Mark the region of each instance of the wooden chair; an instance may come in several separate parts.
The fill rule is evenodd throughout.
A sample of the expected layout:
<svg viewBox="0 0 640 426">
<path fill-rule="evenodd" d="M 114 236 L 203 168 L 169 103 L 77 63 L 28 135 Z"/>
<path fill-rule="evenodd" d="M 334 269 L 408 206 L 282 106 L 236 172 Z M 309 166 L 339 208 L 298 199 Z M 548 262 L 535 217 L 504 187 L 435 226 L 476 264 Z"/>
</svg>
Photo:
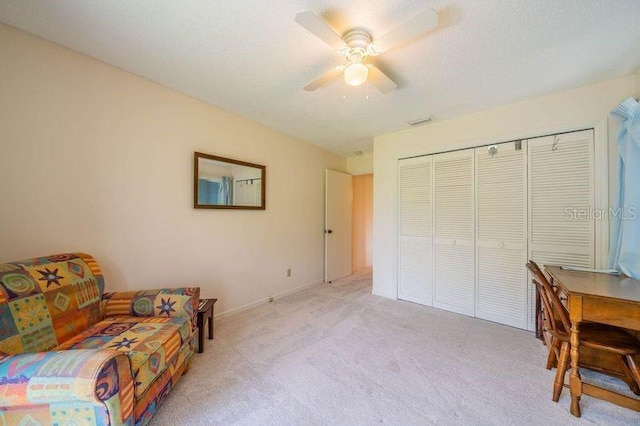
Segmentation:
<svg viewBox="0 0 640 426">
<path fill-rule="evenodd" d="M 551 368 L 557 358 L 557 369 L 553 391 L 553 401 L 558 402 L 564 383 L 564 377 L 569 366 L 570 354 L 570 331 L 571 325 L 567 309 L 562 303 L 560 298 L 538 266 L 535 262 L 529 261 L 526 266 L 534 276 L 533 282 L 538 289 L 543 307 L 543 315 L 544 329 L 551 336 L 550 351 L 547 361 L 547 369 Z M 631 334 L 620 328 L 602 324 L 588 323 L 583 323 L 580 332 L 580 341 L 581 347 L 590 348 L 595 351 L 607 352 L 614 355 L 618 361 L 622 374 L 596 366 L 588 365 L 583 366 L 617 377 L 627 383 L 633 393 L 640 396 L 640 371 L 635 362 L 633 356 L 640 354 L 640 342 Z"/>
<path fill-rule="evenodd" d="M 536 298 L 535 302 L 536 306 L 535 316 L 535 323 L 536 337 L 545 345 L 549 348 L 549 356 L 547 365 L 547 369 L 552 369 L 555 365 L 555 352 L 552 347 L 548 333 L 545 333 L 545 319 L 544 317 L 549 311 L 542 302 L 541 289 L 536 286 Z M 535 262 L 531 261 L 530 263 L 531 267 L 528 269 L 536 276 L 541 276 L 547 278 Z M 556 288 L 552 285 L 554 292 Z"/>
<path fill-rule="evenodd" d="M 544 295 L 544 288 L 540 285 L 536 285 L 538 301 L 540 308 L 536 313 L 540 336 L 540 339 L 549 349 L 546 368 L 550 370 L 556 366 L 560 351 L 560 345 L 557 341 L 553 341 L 553 333 L 557 333 L 561 321 L 549 304 L 548 299 L 543 299 Z M 553 285 L 536 262 L 530 261 L 527 267 L 537 279 L 539 281 L 548 283 L 553 292 L 557 294 L 557 286 Z M 532 283 L 537 284 L 535 280 Z"/>
<path fill-rule="evenodd" d="M 536 286 L 540 308 L 537 312 L 539 324 L 537 325 L 540 330 L 540 338 L 548 349 L 548 354 L 546 368 L 550 370 L 555 366 L 560 353 L 560 344 L 553 336 L 558 333 L 558 318 L 556 318 L 548 300 L 544 292 L 544 288 L 539 282 L 548 282 L 545 276 L 535 262 L 531 261 L 527 264 L 527 267 L 533 275 L 534 279 L 532 281 Z"/>
</svg>

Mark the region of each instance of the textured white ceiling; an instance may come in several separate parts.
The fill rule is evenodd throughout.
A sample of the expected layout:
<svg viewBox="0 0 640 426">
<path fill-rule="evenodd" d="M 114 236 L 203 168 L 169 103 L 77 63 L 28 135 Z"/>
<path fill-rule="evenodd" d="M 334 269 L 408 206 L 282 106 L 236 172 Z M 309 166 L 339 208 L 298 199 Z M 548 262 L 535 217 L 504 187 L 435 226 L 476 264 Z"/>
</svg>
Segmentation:
<svg viewBox="0 0 640 426">
<path fill-rule="evenodd" d="M 0 21 L 147 78 L 347 157 L 355 150 L 371 151 L 374 136 L 410 127 L 406 122 L 430 115 L 439 120 L 634 72 L 640 65 L 640 0 L 621 0 L 331 0 L 127 0 L 0 0 Z M 343 64 L 340 56 L 293 21 L 296 12 L 309 10 L 324 18 L 340 34 L 358 25 L 369 29 L 374 37 L 393 28 L 429 6 L 440 12 L 440 26 L 415 41 L 379 56 L 376 63 L 399 83 L 399 90 L 384 96 L 371 87 L 351 88 L 341 81 L 313 92 L 305 92 L 302 87 L 331 67 Z"/>
</svg>

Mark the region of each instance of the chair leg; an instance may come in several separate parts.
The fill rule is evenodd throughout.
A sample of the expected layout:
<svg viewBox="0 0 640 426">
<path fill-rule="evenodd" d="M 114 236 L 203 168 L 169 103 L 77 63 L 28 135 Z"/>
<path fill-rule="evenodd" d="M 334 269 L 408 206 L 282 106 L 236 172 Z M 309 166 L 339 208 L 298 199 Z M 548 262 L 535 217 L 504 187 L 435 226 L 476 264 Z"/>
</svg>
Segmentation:
<svg viewBox="0 0 640 426">
<path fill-rule="evenodd" d="M 557 365 L 558 351 L 558 344 L 559 342 L 555 339 L 551 339 L 551 343 L 548 347 L 549 351 L 546 368 L 550 370 L 556 366 Z"/>
<path fill-rule="evenodd" d="M 624 356 L 620 356 L 617 358 L 625 376 L 623 379 L 628 385 L 633 393 L 640 396 L 640 388 L 637 381 L 628 365 L 628 358 Z"/>
<path fill-rule="evenodd" d="M 560 358 L 560 353 L 562 344 L 563 343 L 558 340 L 554 338 L 553 340 L 554 360 L 554 367 L 557 367 L 558 363 L 558 361 Z"/>
<path fill-rule="evenodd" d="M 551 347 L 550 349 L 549 347 L 549 352 L 547 360 L 546 369 L 551 370 L 555 365 L 556 361 L 555 348 Z"/>
<path fill-rule="evenodd" d="M 569 363 L 569 358 L 570 354 L 569 347 L 569 342 L 563 342 L 561 348 L 558 363 L 557 371 L 554 382 L 553 395 L 552 399 L 554 402 L 558 402 L 561 393 L 564 385 L 564 379 Z"/>
<path fill-rule="evenodd" d="M 640 369 L 636 364 L 634 359 L 632 355 L 627 355 L 626 358 L 627 363 L 629 367 L 631 374 L 634 379 L 636 383 L 640 385 Z"/>
</svg>

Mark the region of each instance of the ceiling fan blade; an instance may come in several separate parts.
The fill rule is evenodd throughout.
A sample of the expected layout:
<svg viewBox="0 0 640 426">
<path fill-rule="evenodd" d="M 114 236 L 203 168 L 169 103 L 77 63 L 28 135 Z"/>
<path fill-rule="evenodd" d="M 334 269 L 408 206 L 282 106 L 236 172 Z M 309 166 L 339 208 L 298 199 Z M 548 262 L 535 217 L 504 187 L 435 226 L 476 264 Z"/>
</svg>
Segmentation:
<svg viewBox="0 0 640 426">
<path fill-rule="evenodd" d="M 375 49 L 380 53 L 401 45 L 411 40 L 436 27 L 438 23 L 438 13 L 431 9 L 427 9 L 421 13 L 397 27 L 393 29 L 374 41 Z"/>
<path fill-rule="evenodd" d="M 296 13 L 295 21 L 307 30 L 336 50 L 339 50 L 345 47 L 345 43 L 343 39 L 321 19 L 311 12 L 309 11 Z"/>
<path fill-rule="evenodd" d="M 333 80 L 337 78 L 342 74 L 344 67 L 337 67 L 323 74 L 312 82 L 305 86 L 303 90 L 309 91 L 313 91 L 329 83 Z"/>
<path fill-rule="evenodd" d="M 389 77 L 373 64 L 368 64 L 367 66 L 369 70 L 368 76 L 369 80 L 378 90 L 384 94 L 386 94 L 396 89 L 397 87 L 396 83 L 392 81 Z"/>
</svg>

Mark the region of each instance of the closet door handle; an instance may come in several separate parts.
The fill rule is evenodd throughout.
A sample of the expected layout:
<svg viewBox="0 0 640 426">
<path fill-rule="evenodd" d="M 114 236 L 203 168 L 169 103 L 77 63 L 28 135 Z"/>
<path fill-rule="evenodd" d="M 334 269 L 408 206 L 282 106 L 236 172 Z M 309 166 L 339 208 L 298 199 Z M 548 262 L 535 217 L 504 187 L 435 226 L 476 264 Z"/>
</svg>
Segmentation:
<svg viewBox="0 0 640 426">
<path fill-rule="evenodd" d="M 329 229 L 325 231 L 325 233 L 330 234 L 332 234 L 333 231 L 330 229 Z"/>
</svg>

